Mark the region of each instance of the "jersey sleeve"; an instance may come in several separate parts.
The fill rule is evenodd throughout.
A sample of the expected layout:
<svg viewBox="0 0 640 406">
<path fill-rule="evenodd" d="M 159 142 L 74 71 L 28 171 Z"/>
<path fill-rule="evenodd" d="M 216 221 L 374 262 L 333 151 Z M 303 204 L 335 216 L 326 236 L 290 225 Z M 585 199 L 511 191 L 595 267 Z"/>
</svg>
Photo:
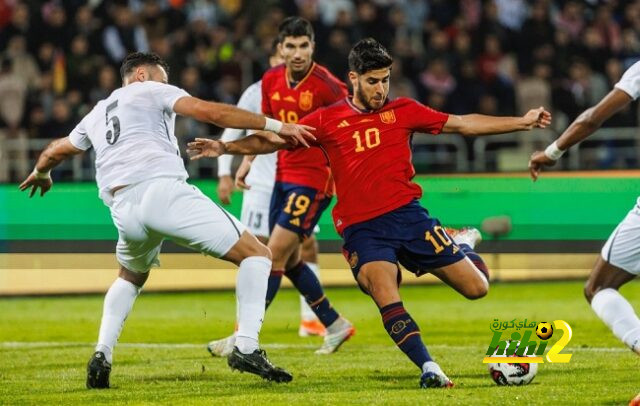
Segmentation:
<svg viewBox="0 0 640 406">
<path fill-rule="evenodd" d="M 261 98 L 262 96 L 261 105 L 261 113 L 269 117 L 273 117 L 273 115 L 269 101 L 269 96 L 268 98 L 267 90 L 270 82 L 269 77 L 266 72 L 261 82 Z"/>
<path fill-rule="evenodd" d="M 397 112 L 408 125 L 409 128 L 416 132 L 421 132 L 435 135 L 440 134 L 449 117 L 449 114 L 441 112 L 424 105 L 414 100 L 408 99 L 408 103 L 402 107 L 400 111 Z"/>
<path fill-rule="evenodd" d="M 348 89 L 345 83 L 334 77 L 330 79 L 329 87 L 330 91 L 328 95 L 328 101 L 327 105 L 330 105 L 348 96 Z"/>
<path fill-rule="evenodd" d="M 157 101 L 163 110 L 173 112 L 173 108 L 177 100 L 181 98 L 190 96 L 190 94 L 184 90 L 175 86 L 158 82 L 155 82 L 158 84 L 151 87 L 151 91 L 153 99 Z"/>
<path fill-rule="evenodd" d="M 86 129 L 86 123 L 87 117 L 92 113 L 90 113 L 81 120 L 71 132 L 68 138 L 72 145 L 77 148 L 81 150 L 86 150 L 90 148 L 92 144 L 89 138 L 88 133 Z"/>
<path fill-rule="evenodd" d="M 637 62 L 626 70 L 619 82 L 615 84 L 615 88 L 617 88 L 623 91 L 629 95 L 632 99 L 636 100 L 640 95 L 640 62 Z"/>
</svg>

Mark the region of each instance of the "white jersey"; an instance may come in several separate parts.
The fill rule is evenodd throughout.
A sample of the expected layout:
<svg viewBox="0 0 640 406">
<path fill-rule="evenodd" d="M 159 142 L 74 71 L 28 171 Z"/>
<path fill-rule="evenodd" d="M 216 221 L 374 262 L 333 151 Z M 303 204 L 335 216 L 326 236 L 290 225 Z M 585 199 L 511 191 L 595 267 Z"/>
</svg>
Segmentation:
<svg viewBox="0 0 640 406">
<path fill-rule="evenodd" d="M 256 190 L 271 194 L 274 187 L 277 156 L 277 152 L 272 154 L 258 155 L 253 162 L 249 173 L 246 178 L 246 183 L 251 186 L 251 190 Z M 243 93 L 237 105 L 238 107 L 258 114 L 262 114 L 262 110 L 261 105 L 262 101 L 261 80 L 249 86 Z M 218 158 L 218 176 L 231 175 L 232 155 L 223 155 Z M 247 134 L 247 130 L 235 129 L 225 129 L 221 137 L 221 141 L 228 142 L 236 140 Z"/>
<path fill-rule="evenodd" d="M 621 90 L 629 95 L 633 100 L 637 100 L 640 95 L 640 60 L 628 68 L 624 73 L 619 82 L 615 84 L 615 88 Z M 640 206 L 640 197 L 638 197 L 637 202 L 638 206 Z"/>
<path fill-rule="evenodd" d="M 129 185 L 157 177 L 174 177 L 186 179 L 188 175 L 179 151 L 177 140 L 174 134 L 175 120 L 174 104 L 179 98 L 190 95 L 185 91 L 174 86 L 154 81 L 146 81 L 133 83 L 113 91 L 109 97 L 99 102 L 82 120 L 69 135 L 70 142 L 77 148 L 85 150 L 93 145 L 96 155 L 96 179 L 101 199 L 109 206 L 112 199 L 111 191 L 115 186 Z"/>
</svg>

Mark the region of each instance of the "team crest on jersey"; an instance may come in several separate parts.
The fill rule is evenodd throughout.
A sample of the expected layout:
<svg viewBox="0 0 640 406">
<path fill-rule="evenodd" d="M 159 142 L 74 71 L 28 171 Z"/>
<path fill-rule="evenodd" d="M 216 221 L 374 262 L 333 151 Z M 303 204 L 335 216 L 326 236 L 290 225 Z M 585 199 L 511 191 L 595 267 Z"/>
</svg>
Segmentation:
<svg viewBox="0 0 640 406">
<path fill-rule="evenodd" d="M 303 111 L 307 111 L 311 109 L 313 105 L 313 93 L 310 91 L 305 91 L 300 94 L 299 102 L 299 106 Z"/>
<path fill-rule="evenodd" d="M 355 268 L 357 265 L 359 260 L 357 252 L 356 253 L 355 251 L 350 254 L 349 259 L 348 261 L 351 268 Z"/>
<path fill-rule="evenodd" d="M 392 124 L 396 122 L 396 119 L 395 114 L 393 109 L 391 109 L 391 110 L 380 113 L 380 118 L 383 123 L 388 124 Z"/>
</svg>

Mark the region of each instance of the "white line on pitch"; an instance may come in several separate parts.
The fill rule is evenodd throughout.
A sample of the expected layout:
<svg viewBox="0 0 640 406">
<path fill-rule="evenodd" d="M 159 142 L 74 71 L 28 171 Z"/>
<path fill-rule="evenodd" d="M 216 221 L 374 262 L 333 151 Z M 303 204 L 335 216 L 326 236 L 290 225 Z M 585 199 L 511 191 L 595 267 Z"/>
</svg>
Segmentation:
<svg viewBox="0 0 640 406">
<path fill-rule="evenodd" d="M 4 342 L 0 342 L 0 348 L 6 349 L 15 348 L 39 348 L 62 347 L 95 346 L 95 343 L 83 342 L 53 342 L 41 341 L 37 342 L 19 341 L 8 341 Z M 201 349 L 205 347 L 206 343 L 119 343 L 118 348 L 138 348 L 179 349 L 181 348 L 190 349 L 194 348 Z M 567 348 L 563 351 L 567 353 L 580 352 L 629 352 L 628 349 L 620 347 L 577 347 L 573 348 Z M 274 343 L 265 343 L 260 346 L 269 349 L 308 349 L 317 348 L 318 344 L 296 344 Z M 457 346 L 442 344 L 430 344 L 427 348 L 433 348 L 455 350 L 483 350 L 484 346 L 473 346 L 469 345 Z M 385 345 L 376 344 L 367 346 L 370 348 L 375 347 L 387 347 L 392 348 L 392 345 Z"/>
</svg>

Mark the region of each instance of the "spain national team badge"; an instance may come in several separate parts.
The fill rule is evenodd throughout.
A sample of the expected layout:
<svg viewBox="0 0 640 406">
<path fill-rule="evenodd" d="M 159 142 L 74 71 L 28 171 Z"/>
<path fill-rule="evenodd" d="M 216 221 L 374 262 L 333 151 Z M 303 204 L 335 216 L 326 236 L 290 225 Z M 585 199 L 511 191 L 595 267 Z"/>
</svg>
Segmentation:
<svg viewBox="0 0 640 406">
<path fill-rule="evenodd" d="M 388 124 L 392 124 L 396 122 L 396 118 L 393 109 L 380 113 L 380 118 L 383 123 Z"/>
<path fill-rule="evenodd" d="M 307 111 L 311 109 L 313 105 L 313 93 L 310 91 L 305 91 L 300 94 L 299 102 L 299 106 L 303 111 Z"/>
<path fill-rule="evenodd" d="M 357 252 L 355 252 L 355 251 L 351 253 L 349 257 L 349 261 L 348 261 L 351 268 L 355 268 L 357 265 L 359 260 Z"/>
</svg>

